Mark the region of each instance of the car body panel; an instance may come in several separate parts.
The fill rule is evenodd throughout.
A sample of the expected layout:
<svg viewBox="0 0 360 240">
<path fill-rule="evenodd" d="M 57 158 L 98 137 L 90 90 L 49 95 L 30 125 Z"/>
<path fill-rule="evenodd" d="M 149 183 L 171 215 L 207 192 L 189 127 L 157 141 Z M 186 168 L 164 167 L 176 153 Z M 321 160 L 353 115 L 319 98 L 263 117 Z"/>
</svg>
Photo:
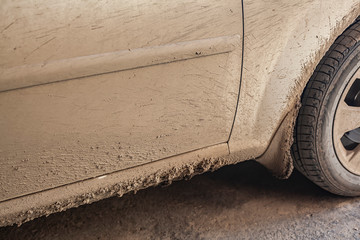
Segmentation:
<svg viewBox="0 0 360 240">
<path fill-rule="evenodd" d="M 359 16 L 360 1 L 356 0 L 336 1 L 272 1 L 245 0 L 244 5 L 244 58 L 241 90 L 235 122 L 229 143 L 230 152 L 235 154 L 242 159 L 250 159 L 257 158 L 265 153 L 275 136 L 277 130 L 288 114 L 296 108 L 303 90 L 317 64 L 336 38 Z M 292 168 L 292 161 L 288 152 L 292 142 L 292 123 L 286 128 L 288 139 L 278 138 L 282 141 L 288 141 L 286 147 L 277 141 L 273 143 L 282 154 L 274 154 L 278 157 L 270 157 L 264 158 L 260 161 L 275 172 L 276 176 L 287 177 L 291 172 L 288 168 Z M 292 112 L 292 120 L 285 121 L 290 123 L 295 121 L 297 114 Z M 283 159 L 286 150 L 287 160 Z"/>
<path fill-rule="evenodd" d="M 208 171 L 212 171 L 222 166 L 234 163 L 235 159 L 221 157 L 224 156 L 229 156 L 228 145 L 225 143 L 179 155 L 122 171 L 115 172 L 97 177 L 54 188 L 6 201 L 1 202 L 0 215 L 0 226 L 10 225 L 15 223 L 19 225 L 25 222 L 41 216 L 46 216 L 52 213 L 61 211 L 84 204 L 88 204 L 102 199 L 115 196 L 120 197 L 124 194 L 130 192 L 136 192 L 142 189 L 160 184 L 169 184 L 173 181 L 191 177 L 198 174 Z"/>
<path fill-rule="evenodd" d="M 52 148 L 58 155 L 73 149 L 85 149 L 78 157 L 84 155 L 89 156 L 79 168 L 72 157 L 66 159 L 62 175 L 67 176 L 66 169 L 70 170 L 69 178 L 60 183 L 56 175 L 29 192 L 33 193 L 0 202 L 0 225 L 19 224 L 34 218 L 113 196 L 121 196 L 125 193 L 187 177 L 227 165 L 250 159 L 257 159 L 280 177 L 287 177 L 293 168 L 289 154 L 292 138 L 293 123 L 296 118 L 299 98 L 306 83 L 315 67 L 332 43 L 360 14 L 359 1 L 256 1 L 252 0 L 236 1 L 148 1 L 125 1 L 121 3 L 109 3 L 105 10 L 82 14 L 77 2 L 67 16 L 59 18 L 56 26 L 47 25 L 57 37 L 49 42 L 34 42 L 30 33 L 29 48 L 1 64 L 7 89 L 1 95 L 13 96 L 12 108 L 1 105 L 10 113 L 14 111 L 16 99 L 22 98 L 24 106 L 35 108 L 28 102 L 35 96 L 56 116 L 56 109 L 63 107 L 69 118 L 60 117 L 66 122 L 81 116 L 92 126 L 112 127 L 103 133 L 97 127 L 96 136 L 87 137 L 77 142 L 79 135 L 73 138 L 68 126 L 61 126 L 56 134 L 64 134 L 71 144 L 61 149 Z M 116 134 L 135 133 L 111 126 L 117 120 L 112 117 L 102 118 L 94 107 L 98 106 L 110 116 L 113 98 L 106 98 L 106 92 L 115 93 L 119 79 L 131 78 L 133 71 L 138 74 L 135 88 L 130 87 L 135 81 L 129 82 L 126 91 L 131 91 L 140 98 L 135 107 L 128 108 L 129 118 L 139 124 L 145 124 L 133 113 L 149 102 L 149 91 L 142 82 L 162 81 L 165 87 L 178 95 L 187 94 L 195 98 L 186 105 L 179 106 L 175 98 L 166 95 L 165 89 L 158 94 L 156 108 L 146 113 L 151 122 L 135 134 L 145 135 L 145 139 L 121 137 L 118 141 Z M 95 69 L 89 69 L 77 58 L 86 56 L 93 60 L 104 57 L 108 60 L 112 57 L 123 64 L 127 62 L 118 59 L 135 49 L 141 56 L 141 62 L 149 63 L 141 54 L 154 49 L 177 48 L 178 44 L 182 50 L 170 52 L 181 60 L 173 61 L 155 50 L 149 58 L 151 63 L 145 67 L 141 64 L 134 69 L 126 68 L 122 70 L 106 63 L 93 65 Z M 31 64 L 41 70 L 41 65 L 55 66 L 55 61 L 73 60 L 78 71 L 61 73 L 62 79 L 56 79 L 59 75 L 56 66 L 41 75 L 53 74 L 53 79 L 32 77 L 37 87 L 21 89 L 27 78 L 15 70 L 24 67 L 31 73 Z M 127 166 L 117 163 L 118 152 L 125 138 L 133 148 L 140 141 L 147 142 L 130 152 L 133 157 Z M 178 125 L 185 121 L 184 134 L 156 145 L 157 140 L 173 136 L 158 134 L 166 126 Z M 49 100 L 48 91 L 56 99 L 56 90 L 74 97 L 82 86 L 86 99 L 73 99 L 67 103 L 65 99 Z M 1 49 L 11 46 L 12 50 L 0 50 L 0 54 L 10 55 L 19 48 L 11 43 L 24 42 L 13 36 Z M 9 14 L 3 14 L 8 18 L 2 29 L 7 32 L 19 21 Z M 113 159 L 98 168 L 93 166 L 108 153 L 106 147 L 116 147 L 109 150 Z M 174 114 L 163 99 L 173 101 L 170 105 L 185 109 L 183 115 Z M 200 43 L 221 46 L 200 57 L 198 53 L 206 49 Z M 83 101 L 77 116 L 71 114 L 70 104 L 79 101 Z M 152 117 L 164 111 L 168 114 L 168 124 L 161 125 L 159 119 Z M 13 191 L 15 183 L 11 186 L 3 178 L 0 183 L 5 183 L 13 196 L 19 196 L 23 191 Z M 15 165 L 7 164 L 6 174 L 23 170 Z M 61 158 L 57 157 L 49 166 L 47 170 L 58 169 Z M 1 142 L 10 148 L 17 148 L 19 139 L 16 135 L 10 147 L 6 140 Z M 126 97 L 115 99 L 115 105 L 126 102 L 135 103 Z M 48 150 L 48 141 L 37 143 L 39 150 Z M 67 4 L 48 2 L 58 9 L 66 9 Z M 93 8 L 99 10 L 104 4 L 88 1 Z M 198 114 L 209 117 L 199 123 L 199 131 L 195 122 L 201 118 Z M 153 149 L 157 150 L 153 159 L 145 154 Z M 22 96 L 21 91 L 34 91 L 34 95 Z M 86 133 L 86 125 L 79 124 L 80 133 Z M 102 145 L 106 135 L 110 137 L 111 143 Z M 40 117 L 47 110 L 40 107 L 37 111 Z M 48 137 L 55 145 L 65 143 L 52 140 L 51 133 Z M 96 83 L 100 81 L 108 86 L 103 89 Z M 194 72 L 188 79 L 184 76 L 189 70 Z M 158 55 L 162 60 L 152 66 L 151 59 L 158 61 Z M 208 92 L 202 91 L 210 85 L 215 86 Z M 94 74 L 96 68 L 106 74 Z M 90 172 L 82 172 L 91 163 Z M 90 39 L 91 45 L 83 44 L 86 39 Z M 235 94 L 241 82 L 240 95 Z M 186 80 L 189 88 L 179 83 Z M 94 101 L 88 90 L 94 91 Z M 217 116 L 220 120 L 214 122 L 212 116 Z M 21 23 L 17 29 L 21 30 L 25 23 Z M 35 8 L 46 9 L 46 4 Z M 42 125 L 38 123 L 35 129 L 41 129 Z M 129 11 L 116 11 L 123 7 Z M 26 142 L 26 146 L 30 146 L 30 137 Z M 3 117 L 10 125 L 10 118 Z M 53 9 L 48 18 L 57 11 Z M 167 153 L 159 152 L 165 147 Z M 6 4 L 17 4 L 5 0 Z M 33 22 L 32 27 L 41 23 Z M 174 130 L 164 129 L 173 134 Z M 16 151 L 21 156 L 25 156 L 22 152 Z M 107 24 L 97 24 L 96 20 Z"/>
<path fill-rule="evenodd" d="M 235 115 L 240 79 L 242 44 L 241 38 L 242 30 L 241 4 L 230 1 L 219 3 L 215 1 L 209 2 L 190 1 L 181 3 L 162 1 L 126 1 L 99 5 L 98 1 L 87 2 L 65 3 L 36 1 L 30 2 L 5 2 L 3 9 L 14 14 L 3 14 L 6 23 L 3 32 L 3 39 L 1 51 L 8 58 L 2 58 L 0 105 L 0 135 L 7 136 L 0 139 L 1 156 L 0 183 L 0 202 L 13 198 L 130 168 L 198 149 L 227 142 Z M 54 22 L 45 20 L 59 12 L 65 16 L 56 16 Z M 222 11 L 229 12 L 225 21 L 221 18 Z M 181 21 L 176 15 L 184 16 Z M 92 9 L 85 12 L 80 9 Z M 226 29 L 217 26 L 226 25 Z M 137 34 L 146 34 L 142 38 Z M 168 14 L 179 11 L 183 13 Z"/>
</svg>

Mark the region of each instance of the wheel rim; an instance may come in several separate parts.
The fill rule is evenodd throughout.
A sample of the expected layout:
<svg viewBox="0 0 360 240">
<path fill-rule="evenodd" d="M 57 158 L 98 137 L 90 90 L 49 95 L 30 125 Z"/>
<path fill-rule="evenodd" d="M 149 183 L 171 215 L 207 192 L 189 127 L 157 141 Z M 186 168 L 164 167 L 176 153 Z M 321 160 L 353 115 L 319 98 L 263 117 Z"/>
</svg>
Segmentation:
<svg viewBox="0 0 360 240">
<path fill-rule="evenodd" d="M 333 129 L 333 141 L 337 157 L 344 167 L 349 171 L 357 175 L 360 175 L 360 67 L 352 77 L 342 93 L 335 114 Z"/>
</svg>

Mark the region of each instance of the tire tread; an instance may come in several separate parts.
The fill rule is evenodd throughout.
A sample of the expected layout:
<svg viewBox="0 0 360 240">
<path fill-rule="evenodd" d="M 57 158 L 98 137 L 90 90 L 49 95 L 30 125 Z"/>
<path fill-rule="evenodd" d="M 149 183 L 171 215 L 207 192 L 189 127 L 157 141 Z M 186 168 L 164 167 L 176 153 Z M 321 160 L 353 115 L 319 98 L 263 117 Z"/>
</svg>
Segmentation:
<svg viewBox="0 0 360 240">
<path fill-rule="evenodd" d="M 335 187 L 325 176 L 317 159 L 315 136 L 316 132 L 316 123 L 318 118 L 318 114 L 324 97 L 333 77 L 337 70 L 345 60 L 347 55 L 360 40 L 360 23 L 358 18 L 358 21 L 351 25 L 343 34 L 338 37 L 317 66 L 303 93 L 301 102 L 302 106 L 300 109 L 295 128 L 294 129 L 294 142 L 292 148 L 292 155 L 294 159 L 294 164 L 296 168 L 308 178 L 321 187 L 331 192 L 342 195 L 347 195 L 340 189 Z"/>
</svg>

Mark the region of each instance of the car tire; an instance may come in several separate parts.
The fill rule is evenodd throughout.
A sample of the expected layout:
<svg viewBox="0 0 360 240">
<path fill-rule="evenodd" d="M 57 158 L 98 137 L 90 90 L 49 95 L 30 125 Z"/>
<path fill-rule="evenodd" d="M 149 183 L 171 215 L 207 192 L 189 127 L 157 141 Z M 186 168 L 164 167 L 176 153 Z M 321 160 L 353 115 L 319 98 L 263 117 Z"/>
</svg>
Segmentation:
<svg viewBox="0 0 360 240">
<path fill-rule="evenodd" d="M 301 106 L 294 131 L 294 142 L 292 148 L 292 152 L 295 167 L 308 178 L 324 189 L 336 194 L 346 196 L 360 196 L 360 70 L 360 19 L 350 26 L 343 34 L 338 37 L 316 68 L 302 95 Z"/>
</svg>

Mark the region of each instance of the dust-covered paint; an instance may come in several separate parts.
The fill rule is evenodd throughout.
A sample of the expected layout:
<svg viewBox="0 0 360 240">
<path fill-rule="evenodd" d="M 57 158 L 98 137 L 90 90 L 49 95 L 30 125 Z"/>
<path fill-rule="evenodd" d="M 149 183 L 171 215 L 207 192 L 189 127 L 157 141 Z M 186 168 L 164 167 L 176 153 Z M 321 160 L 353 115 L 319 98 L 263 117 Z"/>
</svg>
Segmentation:
<svg viewBox="0 0 360 240">
<path fill-rule="evenodd" d="M 114 172 L 131 168 L 211 146 L 226 143 L 230 132 L 236 109 L 240 78 L 242 47 L 242 11 L 241 2 L 233 0 L 225 1 L 130 1 L 112 2 L 90 1 L 84 2 L 62 1 L 5 1 L 1 3 L 0 26 L 1 37 L 0 46 L 0 135 L 5 137 L 0 138 L 0 205 L 4 206 L 10 201 L 32 195 L 39 197 L 41 192 L 93 178 L 108 176 Z M 145 177 L 138 170 L 133 177 L 137 179 Z M 15 201 L 10 210 L 15 210 Z"/>
<path fill-rule="evenodd" d="M 158 46 L 135 49 L 131 49 L 115 52 L 104 53 L 93 55 L 58 60 L 37 64 L 33 64 L 3 69 L 0 73 L 0 92 L 50 83 L 75 79 L 133 69 L 137 68 L 146 67 L 174 62 L 187 60 L 195 58 L 235 52 L 240 45 L 240 35 L 234 36 L 229 36 L 183 42 Z"/>
<path fill-rule="evenodd" d="M 2 117 L 3 136 L 0 147 L 2 162 L 0 185 L 3 200 L 0 204 L 0 226 L 19 223 L 115 195 L 121 196 L 126 193 L 200 173 L 244 160 L 256 158 L 280 177 L 287 177 L 292 171 L 292 162 L 289 151 L 292 141 L 292 132 L 301 93 L 315 67 L 337 36 L 360 15 L 358 1 L 255 1 L 249 0 L 241 1 L 191 1 L 159 2 L 154 0 L 103 4 L 93 1 L 72 3 L 65 1 L 49 1 L 44 4 L 39 1 L 4 1 L 1 7 L 2 14 L 0 52 L 2 74 L 19 77 L 13 83 L 7 78 L 7 91 L 0 94 L 0 105 L 8 114 Z M 14 90 L 27 80 L 13 69 L 53 66 L 58 61 L 89 56 L 97 58 L 105 53 L 131 56 L 131 48 L 141 52 L 154 48 L 164 48 L 198 41 L 225 40 L 239 35 L 238 43 L 229 48 L 222 42 L 216 54 L 199 55 L 203 46 L 196 46 L 195 56 L 183 58 L 185 49 L 178 48 L 182 61 L 164 61 L 160 64 L 136 65 L 134 69 L 118 68 L 94 73 L 85 68 L 85 75 L 46 79 L 44 74 L 39 86 Z M 241 92 L 237 102 L 241 65 L 242 69 Z M 152 121 L 142 121 L 143 109 Z M 112 113 L 121 114 L 119 125 Z M 152 96 L 158 96 L 155 104 L 151 106 Z M 118 106 L 128 106 L 122 111 L 115 111 Z M 16 134 L 11 132 L 6 125 L 18 130 Z M 152 88 L 148 88 L 154 81 L 160 83 Z M 120 98 L 108 95 L 126 94 Z M 165 110 L 167 118 L 160 118 Z M 154 54 L 150 59 L 160 60 Z M 51 25 L 45 19 L 53 19 Z M 85 12 L 80 9 L 93 9 Z M 241 53 L 244 45 L 243 60 Z"/>
<path fill-rule="evenodd" d="M 19 225 L 34 218 L 65 210 L 69 208 L 89 203 L 113 196 L 121 196 L 126 193 L 135 191 L 160 184 L 169 184 L 173 181 L 185 178 L 189 179 L 193 176 L 208 171 L 212 171 L 229 164 L 236 163 L 237 160 L 233 159 L 229 155 L 227 144 L 221 144 L 215 146 L 191 152 L 155 162 L 149 165 L 144 165 L 110 174 L 97 177 L 87 180 L 33 194 L 1 203 L 0 214 L 0 226 L 4 226 L 15 223 Z"/>
<path fill-rule="evenodd" d="M 236 118 L 229 143 L 230 151 L 242 159 L 253 159 L 262 156 L 260 162 L 274 170 L 274 174 L 282 178 L 290 175 L 292 167 L 292 160 L 290 154 L 290 148 L 292 140 L 293 123 L 298 115 L 290 113 L 300 105 L 300 97 L 305 86 L 316 66 L 334 41 L 360 14 L 360 2 L 356 0 L 352 1 L 286 1 L 244 1 L 244 60 L 240 94 Z M 276 131 L 282 123 L 287 125 L 282 127 L 277 134 Z M 276 138 L 276 134 L 284 136 Z M 284 146 L 283 141 L 288 142 L 284 148 Z M 267 149 L 271 149 L 269 153 L 265 153 Z M 282 156 L 281 159 L 273 156 Z M 286 116 L 291 119 L 284 120 Z"/>
<path fill-rule="evenodd" d="M 98 75 L 89 77 L 3 92 L 0 97 L 0 134 L 7 137 L 0 139 L 1 154 L 0 159 L 2 166 L 0 170 L 0 201 L 27 194 L 139 165 L 208 146 L 226 142 L 230 131 L 235 110 L 240 77 L 239 44 L 239 37 L 235 37 L 234 51 L 228 51 L 220 48 L 218 54 L 199 56 L 187 59 L 128 70 Z"/>
</svg>

